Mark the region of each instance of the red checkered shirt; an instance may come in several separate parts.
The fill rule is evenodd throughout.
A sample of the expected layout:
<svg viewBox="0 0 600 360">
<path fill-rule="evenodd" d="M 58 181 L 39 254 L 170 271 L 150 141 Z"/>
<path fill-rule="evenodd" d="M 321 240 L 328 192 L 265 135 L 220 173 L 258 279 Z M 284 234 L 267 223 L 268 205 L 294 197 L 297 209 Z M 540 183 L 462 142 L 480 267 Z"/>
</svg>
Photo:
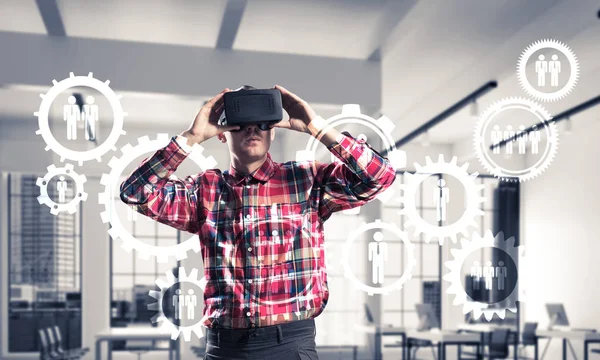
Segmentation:
<svg viewBox="0 0 600 360">
<path fill-rule="evenodd" d="M 327 148 L 341 161 L 332 163 L 319 163 L 314 161 L 275 163 L 269 153 L 263 165 L 250 175 L 242 174 L 231 167 L 228 172 L 213 168 L 182 180 L 169 178 L 188 154 L 173 137 L 169 144 L 144 161 L 121 185 L 121 199 L 139 212 L 159 222 L 184 231 L 199 235 L 207 285 L 204 294 L 204 308 L 202 322 L 206 327 L 245 328 L 268 326 L 296 320 L 314 318 L 324 310 L 329 296 L 323 247 L 324 237 L 323 224 L 334 212 L 358 207 L 372 200 L 395 181 L 395 171 L 388 160 L 380 155 L 362 140 L 357 140 L 345 133 Z"/>
</svg>

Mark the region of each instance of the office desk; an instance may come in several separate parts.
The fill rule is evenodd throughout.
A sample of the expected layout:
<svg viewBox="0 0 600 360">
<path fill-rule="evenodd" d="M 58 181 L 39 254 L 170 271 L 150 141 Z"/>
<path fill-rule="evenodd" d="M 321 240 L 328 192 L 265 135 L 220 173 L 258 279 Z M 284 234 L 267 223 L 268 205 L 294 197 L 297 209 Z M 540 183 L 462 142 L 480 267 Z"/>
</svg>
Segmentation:
<svg viewBox="0 0 600 360">
<path fill-rule="evenodd" d="M 407 331 L 404 327 L 382 326 L 375 326 L 369 325 L 367 326 L 355 326 L 356 328 L 365 332 L 374 334 L 375 340 L 375 352 L 374 356 L 375 360 L 381 360 L 383 356 L 382 355 L 382 337 L 387 336 L 400 336 L 402 339 L 402 360 L 406 359 L 406 331 Z"/>
<path fill-rule="evenodd" d="M 446 346 L 459 346 L 459 359 L 460 357 L 460 345 L 475 346 L 477 350 L 477 358 L 481 356 L 479 345 L 481 336 L 480 334 L 473 334 L 459 333 L 452 331 L 443 330 L 438 332 L 424 331 L 421 332 L 412 330 L 407 332 L 406 336 L 408 345 L 407 353 L 408 357 L 406 357 L 410 360 L 410 339 L 421 340 L 428 340 L 435 344 L 437 343 L 438 351 L 438 358 L 442 360 L 446 360 Z"/>
<path fill-rule="evenodd" d="M 535 332 L 539 340 L 540 337 L 551 338 L 563 338 L 562 349 L 562 359 L 565 360 L 567 359 L 567 340 L 579 340 L 584 342 L 584 360 L 588 360 L 589 344 L 596 343 L 600 343 L 600 333 L 592 332 L 588 331 L 568 330 L 551 330 L 539 329 Z M 537 355 L 535 359 L 537 360 Z"/>
<path fill-rule="evenodd" d="M 505 329 L 509 331 L 514 334 L 513 350 L 513 354 L 514 360 L 518 360 L 519 333 L 518 335 L 516 326 L 509 325 L 495 324 L 460 324 L 458 327 L 459 330 L 469 332 L 475 332 L 480 334 L 480 338 L 481 346 L 485 343 L 485 335 L 491 334 L 494 330 L 499 329 Z M 535 350 L 537 354 L 537 343 L 536 345 Z"/>
<path fill-rule="evenodd" d="M 107 342 L 108 346 L 108 355 L 106 359 L 111 360 L 112 358 L 112 342 L 120 340 L 123 341 L 134 340 L 157 341 L 169 341 L 170 345 L 169 350 L 169 360 L 173 360 L 172 351 L 171 334 L 160 332 L 158 328 L 153 328 L 134 327 L 130 328 L 114 328 L 108 329 L 96 334 L 95 353 L 95 360 L 102 360 L 101 348 L 102 342 Z"/>
</svg>

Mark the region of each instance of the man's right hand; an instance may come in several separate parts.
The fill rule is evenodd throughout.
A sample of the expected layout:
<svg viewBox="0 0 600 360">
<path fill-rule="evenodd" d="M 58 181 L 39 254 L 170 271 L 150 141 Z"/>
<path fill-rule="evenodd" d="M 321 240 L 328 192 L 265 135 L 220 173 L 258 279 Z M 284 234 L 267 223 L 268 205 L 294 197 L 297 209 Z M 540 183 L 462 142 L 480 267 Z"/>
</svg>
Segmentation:
<svg viewBox="0 0 600 360">
<path fill-rule="evenodd" d="M 200 143 L 224 132 L 239 129 L 239 126 L 219 126 L 217 123 L 220 116 L 224 109 L 224 102 L 223 97 L 225 93 L 231 91 L 229 88 L 226 88 L 217 95 L 208 101 L 199 111 L 190 127 L 180 135 L 188 138 L 188 145 L 192 146 L 193 144 Z"/>
</svg>

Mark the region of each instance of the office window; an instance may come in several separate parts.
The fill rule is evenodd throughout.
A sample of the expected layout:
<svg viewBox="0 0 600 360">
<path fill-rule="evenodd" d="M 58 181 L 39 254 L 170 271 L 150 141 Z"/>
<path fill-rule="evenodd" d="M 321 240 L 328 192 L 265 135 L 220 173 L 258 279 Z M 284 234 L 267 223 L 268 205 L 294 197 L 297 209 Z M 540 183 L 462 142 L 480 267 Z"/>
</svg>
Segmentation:
<svg viewBox="0 0 600 360">
<path fill-rule="evenodd" d="M 155 280 L 159 278 L 164 279 L 166 271 L 170 271 L 179 266 L 177 259 L 171 258 L 165 263 L 158 263 L 154 257 L 147 259 L 141 259 L 135 250 L 128 252 L 121 247 L 123 241 L 111 241 L 111 326 L 120 327 L 136 323 L 150 326 L 152 317 L 156 315 L 156 311 L 147 310 L 147 304 L 155 301 L 148 296 L 149 290 L 156 290 Z M 175 245 L 181 242 L 181 237 L 186 236 L 185 240 L 191 235 L 182 233 L 174 228 L 161 224 L 133 211 L 119 199 L 118 192 L 115 198 L 115 214 L 120 220 L 124 227 L 136 238 L 150 245 L 167 246 Z"/>
<path fill-rule="evenodd" d="M 7 212 L 8 260 L 9 268 L 8 285 L 9 289 L 8 310 L 8 351 L 12 353 L 39 352 L 38 329 L 59 326 L 65 345 L 69 347 L 81 347 L 81 265 L 80 260 L 81 238 L 81 203 L 75 214 L 61 213 L 56 216 L 51 214 L 48 206 L 39 204 L 37 200 L 40 192 L 36 183 L 38 176 L 26 174 L 3 174 L 3 182 L 6 186 Z M 75 183 L 68 177 L 65 203 L 74 198 Z M 58 202 L 59 196 L 56 185 L 57 181 L 51 181 L 48 185 L 49 197 Z"/>
<path fill-rule="evenodd" d="M 438 314 L 441 318 L 441 296 L 440 292 L 441 276 L 447 272 L 441 261 L 441 248 L 435 238 L 428 244 L 424 234 L 414 237 L 414 227 L 405 228 L 406 217 L 398 213 L 403 208 L 398 196 L 382 206 L 382 220 L 393 223 L 408 233 L 408 237 L 415 246 L 417 262 L 412 278 L 406 283 L 401 291 L 393 292 L 382 298 L 384 315 L 383 323 L 390 323 L 397 326 L 414 327 L 418 326 L 418 317 L 415 310 L 415 305 L 419 303 L 431 303 Z M 417 210 L 421 217 L 431 224 L 438 223 L 436 208 L 430 191 L 436 187 L 438 179 L 444 179 L 451 189 L 461 189 L 460 184 L 454 186 L 456 179 L 442 174 L 433 174 L 422 182 L 415 200 Z M 479 228 L 471 231 L 478 231 L 482 234 L 487 229 L 492 230 L 494 215 L 496 211 L 494 207 L 494 191 L 498 184 L 498 179 L 491 177 L 479 177 L 476 181 L 486 187 L 483 193 L 487 201 L 479 207 L 484 211 L 484 215 L 479 219 Z M 390 268 L 390 273 L 386 272 L 386 277 L 400 277 L 405 266 L 402 262 L 396 269 Z M 449 207 L 447 222 L 456 221 L 463 214 L 458 211 L 451 211 L 452 207 Z M 396 183 L 405 183 L 404 174 L 397 174 Z M 451 199 L 462 199 L 464 194 L 458 193 L 451 194 Z M 447 238 L 444 246 L 458 247 Z M 401 251 L 397 257 L 405 261 L 404 255 Z"/>
</svg>

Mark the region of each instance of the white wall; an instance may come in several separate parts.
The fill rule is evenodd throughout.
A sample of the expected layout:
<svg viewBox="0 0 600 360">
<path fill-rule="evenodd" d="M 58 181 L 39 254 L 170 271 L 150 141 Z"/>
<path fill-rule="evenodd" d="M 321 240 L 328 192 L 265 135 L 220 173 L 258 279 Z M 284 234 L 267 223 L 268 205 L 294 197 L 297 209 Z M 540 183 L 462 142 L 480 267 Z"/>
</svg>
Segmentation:
<svg viewBox="0 0 600 360">
<path fill-rule="evenodd" d="M 600 144 L 596 135 L 600 133 L 599 110 L 595 108 L 573 119 L 573 133 L 569 135 L 561 132 L 558 153 L 550 167 L 537 178 L 522 184 L 522 235 L 526 248 L 530 271 L 538 276 L 526 278 L 527 298 L 525 304 L 525 320 L 538 322 L 544 327 L 548 321 L 544 303 L 559 302 L 564 303 L 572 328 L 600 328 L 600 312 L 597 307 L 600 296 L 600 281 L 597 276 L 600 271 L 598 257 L 600 246 L 598 239 L 600 212 L 600 191 L 598 187 Z M 560 354 L 559 347 L 560 341 L 555 340 L 548 353 Z M 581 348 L 581 343 L 574 342 L 575 349 Z M 549 359 L 558 358 L 558 354 Z"/>
</svg>

